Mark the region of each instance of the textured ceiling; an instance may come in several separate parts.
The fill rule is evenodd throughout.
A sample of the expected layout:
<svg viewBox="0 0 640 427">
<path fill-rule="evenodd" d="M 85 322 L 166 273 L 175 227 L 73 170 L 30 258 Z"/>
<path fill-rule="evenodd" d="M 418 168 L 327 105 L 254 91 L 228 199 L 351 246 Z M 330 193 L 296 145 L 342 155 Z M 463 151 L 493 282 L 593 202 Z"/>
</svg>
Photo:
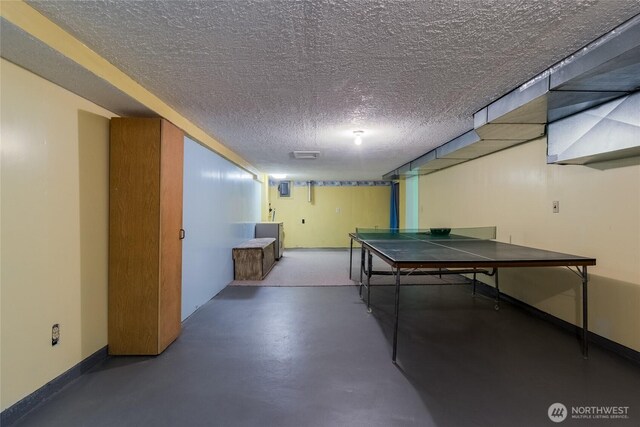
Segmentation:
<svg viewBox="0 0 640 427">
<path fill-rule="evenodd" d="M 467 0 L 419 1 L 396 0 L 374 1 L 353 0 L 343 1 L 172 1 L 28 1 L 30 5 L 58 24 L 238 154 L 266 173 L 286 172 L 294 179 L 378 179 L 385 173 L 474 127 L 472 113 L 640 12 L 638 0 Z M 292 150 L 316 150 L 322 152 L 319 160 L 291 160 Z M 353 130 L 365 130 L 363 145 L 353 145 Z"/>
</svg>

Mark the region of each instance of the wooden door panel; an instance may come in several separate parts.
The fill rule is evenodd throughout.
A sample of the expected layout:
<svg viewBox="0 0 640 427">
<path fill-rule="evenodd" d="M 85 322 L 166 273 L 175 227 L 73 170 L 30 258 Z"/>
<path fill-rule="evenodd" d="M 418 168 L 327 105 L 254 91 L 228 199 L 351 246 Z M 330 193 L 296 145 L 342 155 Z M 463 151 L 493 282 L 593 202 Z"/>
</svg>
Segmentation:
<svg viewBox="0 0 640 427">
<path fill-rule="evenodd" d="M 181 324 L 181 290 L 182 268 L 182 241 L 179 236 L 182 227 L 184 134 L 181 130 L 169 122 L 163 120 L 162 131 L 161 162 L 160 197 L 160 269 L 159 332 L 158 341 L 159 351 L 163 350 L 176 339 L 180 332 Z"/>
<path fill-rule="evenodd" d="M 159 275 L 158 267 L 160 186 L 160 119 L 126 119 L 114 118 L 111 122 L 110 163 L 109 242 L 108 332 L 109 354 L 157 354 L 158 283 Z"/>
</svg>

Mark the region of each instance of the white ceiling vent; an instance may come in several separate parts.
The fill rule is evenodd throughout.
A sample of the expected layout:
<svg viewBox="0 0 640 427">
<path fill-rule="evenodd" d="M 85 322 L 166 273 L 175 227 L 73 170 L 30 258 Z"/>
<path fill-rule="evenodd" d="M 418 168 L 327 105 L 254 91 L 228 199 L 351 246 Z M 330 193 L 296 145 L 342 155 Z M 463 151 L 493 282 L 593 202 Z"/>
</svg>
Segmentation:
<svg viewBox="0 0 640 427">
<path fill-rule="evenodd" d="M 320 156 L 320 152 L 318 151 L 293 151 L 292 154 L 295 159 L 316 159 Z"/>
</svg>

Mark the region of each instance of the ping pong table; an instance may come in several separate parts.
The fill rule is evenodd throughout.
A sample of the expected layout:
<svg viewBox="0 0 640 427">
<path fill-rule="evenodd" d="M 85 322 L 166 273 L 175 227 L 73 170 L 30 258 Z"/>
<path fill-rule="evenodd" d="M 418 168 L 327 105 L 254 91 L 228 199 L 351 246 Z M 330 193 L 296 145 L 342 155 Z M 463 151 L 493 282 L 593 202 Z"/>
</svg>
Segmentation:
<svg viewBox="0 0 640 427">
<path fill-rule="evenodd" d="M 395 300 L 392 362 L 396 364 L 400 300 L 400 277 L 404 274 L 442 275 L 447 274 L 473 274 L 474 294 L 477 273 L 494 277 L 496 293 L 495 310 L 499 310 L 500 296 L 498 273 L 499 268 L 524 267 L 549 267 L 560 266 L 567 267 L 581 278 L 582 288 L 582 354 L 586 359 L 588 355 L 588 332 L 587 289 L 588 281 L 587 266 L 596 265 L 596 259 L 528 247 L 495 241 L 495 227 L 451 229 L 448 233 L 433 233 L 429 230 L 375 229 L 356 229 L 356 233 L 350 233 L 350 278 L 351 274 L 354 241 L 360 244 L 361 248 L 359 291 L 361 298 L 363 286 L 367 288 L 367 308 L 370 313 L 371 284 L 370 280 L 372 275 L 381 274 L 392 274 L 395 278 Z M 376 256 L 390 266 L 390 271 L 373 270 L 372 255 Z M 366 283 L 362 280 L 366 274 Z"/>
</svg>

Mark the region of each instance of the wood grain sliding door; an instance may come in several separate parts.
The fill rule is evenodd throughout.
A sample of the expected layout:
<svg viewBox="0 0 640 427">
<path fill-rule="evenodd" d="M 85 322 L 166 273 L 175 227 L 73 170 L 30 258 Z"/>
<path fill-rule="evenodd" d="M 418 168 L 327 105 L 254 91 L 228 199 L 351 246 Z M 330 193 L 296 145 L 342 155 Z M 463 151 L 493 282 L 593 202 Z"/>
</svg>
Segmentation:
<svg viewBox="0 0 640 427">
<path fill-rule="evenodd" d="M 182 242 L 181 235 L 182 223 L 184 139 L 182 131 L 170 123 L 163 120 L 162 126 L 161 161 L 160 194 L 160 265 L 159 332 L 158 343 L 160 351 L 164 350 L 168 345 L 176 339 L 180 332 L 181 320 L 181 289 L 182 267 Z"/>
<path fill-rule="evenodd" d="M 180 330 L 181 265 L 182 189 L 183 134 L 177 127 L 161 119 L 115 118 L 111 121 L 110 153 L 109 264 L 109 354 L 159 354 L 176 338 Z"/>
</svg>

